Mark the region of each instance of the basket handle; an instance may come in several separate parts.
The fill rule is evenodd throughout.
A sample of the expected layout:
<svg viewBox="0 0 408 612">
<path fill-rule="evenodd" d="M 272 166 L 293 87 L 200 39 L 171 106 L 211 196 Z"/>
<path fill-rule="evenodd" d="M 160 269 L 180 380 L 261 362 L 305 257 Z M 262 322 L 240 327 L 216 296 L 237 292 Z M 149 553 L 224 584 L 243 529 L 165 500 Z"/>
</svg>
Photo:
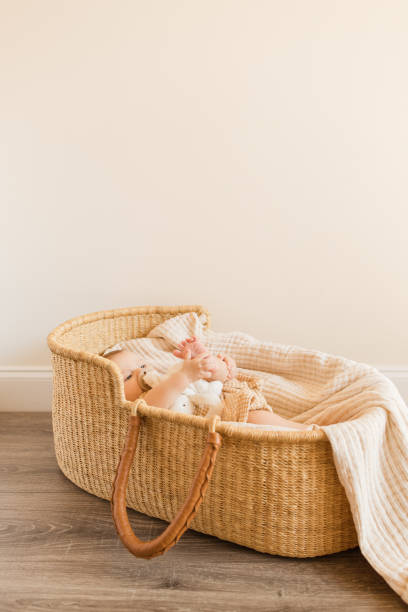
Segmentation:
<svg viewBox="0 0 408 612">
<path fill-rule="evenodd" d="M 113 483 L 111 502 L 111 510 L 116 530 L 124 546 L 135 556 L 148 559 L 161 555 L 174 545 L 188 528 L 201 505 L 213 471 L 218 450 L 221 444 L 222 438 L 215 430 L 215 419 L 213 419 L 202 458 L 186 500 L 184 504 L 164 531 L 157 537 L 150 541 L 142 541 L 134 534 L 127 515 L 126 498 L 126 493 L 129 475 L 137 444 L 141 423 L 141 415 L 130 413 L 128 431 Z"/>
</svg>

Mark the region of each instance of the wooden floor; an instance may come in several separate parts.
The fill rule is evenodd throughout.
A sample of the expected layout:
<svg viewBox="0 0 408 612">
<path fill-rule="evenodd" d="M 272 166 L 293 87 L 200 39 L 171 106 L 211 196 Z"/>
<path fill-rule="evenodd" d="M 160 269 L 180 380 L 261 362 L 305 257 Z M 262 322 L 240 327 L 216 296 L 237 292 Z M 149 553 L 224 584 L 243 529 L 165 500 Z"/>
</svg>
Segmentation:
<svg viewBox="0 0 408 612">
<path fill-rule="evenodd" d="M 175 547 L 163 556 L 147 561 L 134 558 L 119 542 L 111 519 L 109 503 L 82 491 L 64 477 L 57 467 L 53 446 L 51 419 L 50 413 L 0 413 L 0 514 L 0 611 L 25 611 L 90 610 L 123 612 L 129 610 L 170 611 L 294 611 L 364 611 L 407 610 L 408 606 L 388 586 L 361 555 L 359 548 L 329 556 L 310 559 L 296 559 L 267 555 L 188 530 Z M 167 523 L 130 511 L 131 520 L 136 532 L 142 539 L 154 537 Z"/>
</svg>

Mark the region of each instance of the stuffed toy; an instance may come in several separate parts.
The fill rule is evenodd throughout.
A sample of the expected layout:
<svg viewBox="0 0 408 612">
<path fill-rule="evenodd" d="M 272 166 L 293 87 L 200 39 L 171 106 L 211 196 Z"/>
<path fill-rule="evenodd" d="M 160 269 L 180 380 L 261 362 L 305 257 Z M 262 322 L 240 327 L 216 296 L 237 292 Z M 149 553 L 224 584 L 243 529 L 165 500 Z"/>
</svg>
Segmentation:
<svg viewBox="0 0 408 612">
<path fill-rule="evenodd" d="M 221 415 L 224 405 L 222 397 L 223 382 L 219 381 L 207 381 L 203 379 L 199 379 L 193 383 L 190 383 L 183 393 L 179 395 L 170 408 L 171 410 L 187 414 L 194 414 L 195 407 L 201 408 L 200 413 L 202 414 L 203 409 L 208 408 L 206 412 L 206 416 Z M 146 373 L 143 378 L 144 382 L 152 388 L 167 378 L 176 371 L 180 370 L 183 364 L 180 362 L 169 369 L 165 375 L 159 375 L 152 371 Z"/>
</svg>

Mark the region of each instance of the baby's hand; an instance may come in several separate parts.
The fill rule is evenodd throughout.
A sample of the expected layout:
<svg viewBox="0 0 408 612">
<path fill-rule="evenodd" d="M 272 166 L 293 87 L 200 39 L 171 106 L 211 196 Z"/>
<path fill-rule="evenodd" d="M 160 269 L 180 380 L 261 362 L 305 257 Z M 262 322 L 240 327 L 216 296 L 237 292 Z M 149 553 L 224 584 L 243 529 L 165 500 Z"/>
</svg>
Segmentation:
<svg viewBox="0 0 408 612">
<path fill-rule="evenodd" d="M 187 354 L 186 359 L 183 363 L 182 370 L 186 375 L 190 382 L 195 382 L 196 380 L 209 378 L 212 376 L 214 368 L 213 357 L 209 353 L 203 354 L 193 359 L 190 358 L 191 355 Z"/>
<path fill-rule="evenodd" d="M 217 356 L 220 359 L 225 363 L 228 369 L 228 378 L 235 378 L 237 374 L 237 368 L 235 360 L 231 357 L 223 353 L 218 353 Z"/>
</svg>

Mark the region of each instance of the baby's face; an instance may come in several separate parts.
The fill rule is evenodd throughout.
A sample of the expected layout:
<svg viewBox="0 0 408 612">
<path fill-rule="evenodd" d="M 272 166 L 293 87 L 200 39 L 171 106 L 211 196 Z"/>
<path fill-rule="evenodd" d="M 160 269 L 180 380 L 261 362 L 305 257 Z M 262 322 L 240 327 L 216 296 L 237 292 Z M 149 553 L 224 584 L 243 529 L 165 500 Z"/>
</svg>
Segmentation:
<svg viewBox="0 0 408 612">
<path fill-rule="evenodd" d="M 139 397 L 142 392 L 142 389 L 139 384 L 139 377 L 145 370 L 144 365 L 139 357 L 133 352 L 126 350 L 120 352 L 113 355 L 109 358 L 118 365 L 122 373 L 124 384 L 125 398 L 130 401 L 133 401 Z"/>
</svg>

